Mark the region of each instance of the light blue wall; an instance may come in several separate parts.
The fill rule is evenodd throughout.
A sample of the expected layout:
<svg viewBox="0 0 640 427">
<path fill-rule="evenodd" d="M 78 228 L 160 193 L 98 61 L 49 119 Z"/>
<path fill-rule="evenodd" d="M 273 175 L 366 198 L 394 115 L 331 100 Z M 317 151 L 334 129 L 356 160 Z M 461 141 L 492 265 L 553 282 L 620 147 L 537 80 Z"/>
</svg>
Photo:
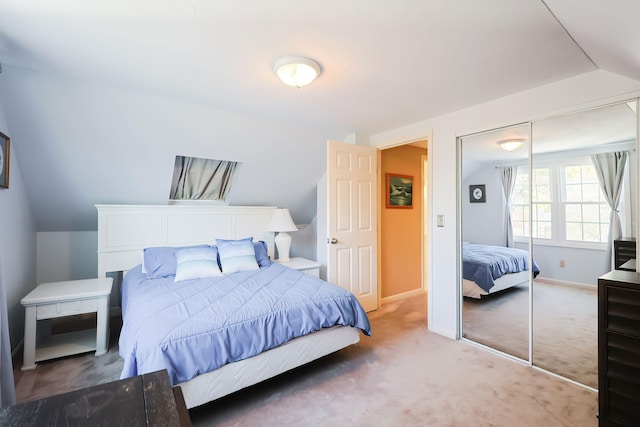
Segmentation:
<svg viewBox="0 0 640 427">
<path fill-rule="evenodd" d="M 598 250 L 571 248 L 540 245 L 534 245 L 533 250 L 533 256 L 541 269 L 539 277 L 596 286 L 598 277 L 606 273 L 608 270 L 606 262 L 606 252 L 603 250 Z M 560 267 L 560 260 L 565 260 L 565 267 Z"/>
<path fill-rule="evenodd" d="M 504 221 L 503 215 L 504 209 L 504 200 L 499 171 L 493 165 L 487 164 L 477 168 L 463 183 L 462 196 L 462 232 L 463 240 L 473 243 L 500 246 L 504 246 L 505 242 Z M 534 245 L 533 253 L 534 258 L 541 269 L 540 277 L 550 279 L 576 283 L 596 285 L 598 277 L 608 271 L 606 264 L 606 253 L 602 250 L 583 249 L 566 247 L 542 245 Z M 469 188 L 470 184 L 486 184 L 486 203 L 469 203 Z M 528 250 L 528 245 L 524 243 L 517 243 L 516 247 Z M 560 267 L 560 260 L 565 260 L 565 267 Z"/>
<path fill-rule="evenodd" d="M 16 349 L 24 334 L 24 310 L 19 301 L 35 287 L 36 257 L 36 236 L 35 225 L 28 201 L 21 173 L 20 163 L 14 147 L 22 142 L 15 139 L 11 139 L 10 162 L 10 174 L 9 189 L 0 189 L 0 265 L 2 278 L 6 288 L 12 350 Z M 11 133 L 0 104 L 0 131 L 11 138 Z"/>
<path fill-rule="evenodd" d="M 462 239 L 467 242 L 486 245 L 505 246 L 504 219 L 504 200 L 500 174 L 494 165 L 484 165 L 479 167 L 463 182 L 461 198 L 462 210 Z M 470 203 L 469 186 L 477 184 L 485 184 L 486 203 Z"/>
</svg>

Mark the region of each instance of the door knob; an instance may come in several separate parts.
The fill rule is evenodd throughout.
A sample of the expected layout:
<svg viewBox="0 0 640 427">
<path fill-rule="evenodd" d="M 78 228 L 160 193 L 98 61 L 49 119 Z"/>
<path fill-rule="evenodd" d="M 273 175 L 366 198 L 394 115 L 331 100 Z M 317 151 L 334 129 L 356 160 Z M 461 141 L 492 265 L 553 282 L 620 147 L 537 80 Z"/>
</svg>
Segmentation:
<svg viewBox="0 0 640 427">
<path fill-rule="evenodd" d="M 339 241 L 335 238 L 333 238 L 329 239 L 328 237 L 327 242 L 328 243 L 333 244 L 337 244 L 338 242 Z"/>
</svg>

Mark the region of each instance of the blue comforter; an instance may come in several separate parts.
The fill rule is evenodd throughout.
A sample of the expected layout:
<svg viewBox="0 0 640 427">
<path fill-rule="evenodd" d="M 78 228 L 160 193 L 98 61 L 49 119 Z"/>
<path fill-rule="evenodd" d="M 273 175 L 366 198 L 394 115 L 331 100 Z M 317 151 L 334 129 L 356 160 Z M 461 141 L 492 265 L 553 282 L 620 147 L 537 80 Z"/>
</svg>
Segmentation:
<svg viewBox="0 0 640 427">
<path fill-rule="evenodd" d="M 121 379 L 166 368 L 173 384 L 184 382 L 200 374 L 214 370 L 228 363 L 251 357 L 300 336 L 334 325 L 349 325 L 359 328 L 367 335 L 371 334 L 370 323 L 362 307 L 352 293 L 337 286 L 273 262 L 270 266 L 257 270 L 240 272 L 221 277 L 174 282 L 173 277 L 158 279 L 146 279 L 139 266 L 129 272 L 125 278 L 122 289 L 123 325 L 119 342 L 119 353 L 125 359 Z"/>
<path fill-rule="evenodd" d="M 472 244 L 463 244 L 463 278 L 469 280 L 476 282 L 481 288 L 488 292 L 495 284 L 494 280 L 499 278 L 508 273 L 515 273 L 529 270 L 529 252 L 521 249 L 503 247 Z M 533 260 L 533 268 L 534 278 L 541 271 Z"/>
</svg>

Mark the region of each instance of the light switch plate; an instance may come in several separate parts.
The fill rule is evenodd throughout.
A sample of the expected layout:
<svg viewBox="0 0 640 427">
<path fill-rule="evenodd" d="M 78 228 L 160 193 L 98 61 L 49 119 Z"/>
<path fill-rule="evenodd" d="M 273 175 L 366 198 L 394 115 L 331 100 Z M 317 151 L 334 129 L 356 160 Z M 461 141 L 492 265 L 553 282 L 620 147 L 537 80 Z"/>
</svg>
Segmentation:
<svg viewBox="0 0 640 427">
<path fill-rule="evenodd" d="M 437 227 L 444 227 L 445 223 L 445 218 L 443 214 L 438 214 L 437 217 Z"/>
</svg>

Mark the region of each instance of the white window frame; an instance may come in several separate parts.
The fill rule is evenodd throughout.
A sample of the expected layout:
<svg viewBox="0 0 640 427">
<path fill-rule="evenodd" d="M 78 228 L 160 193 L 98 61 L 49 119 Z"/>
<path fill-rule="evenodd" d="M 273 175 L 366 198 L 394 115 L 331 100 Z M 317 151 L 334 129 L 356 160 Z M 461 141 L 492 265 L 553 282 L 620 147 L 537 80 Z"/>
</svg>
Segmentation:
<svg viewBox="0 0 640 427">
<path fill-rule="evenodd" d="M 606 242 L 596 242 L 567 240 L 565 228 L 566 226 L 565 203 L 565 186 L 564 167 L 568 166 L 592 164 L 590 157 L 588 155 L 549 160 L 535 161 L 532 169 L 549 168 L 550 172 L 551 212 L 551 239 L 534 237 L 532 239 L 536 245 L 540 245 L 598 250 L 606 250 Z M 524 243 L 528 242 L 529 236 L 514 236 L 514 242 Z M 518 166 L 518 173 L 530 173 L 528 166 Z M 533 213 L 532 208 L 530 211 L 530 231 L 532 231 Z M 529 179 L 529 190 L 531 190 L 531 182 Z"/>
</svg>

